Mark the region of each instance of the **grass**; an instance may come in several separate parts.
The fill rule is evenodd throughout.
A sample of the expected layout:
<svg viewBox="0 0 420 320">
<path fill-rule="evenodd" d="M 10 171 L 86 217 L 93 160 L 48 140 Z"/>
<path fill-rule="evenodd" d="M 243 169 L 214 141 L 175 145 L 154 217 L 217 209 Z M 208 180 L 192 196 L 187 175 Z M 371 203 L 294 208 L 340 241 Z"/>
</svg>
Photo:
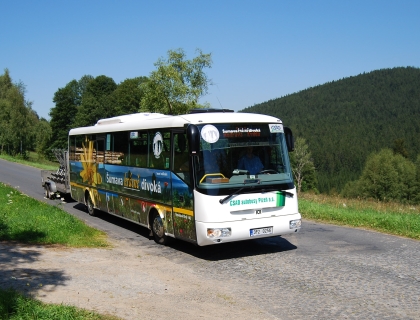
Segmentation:
<svg viewBox="0 0 420 320">
<path fill-rule="evenodd" d="M 88 226 L 84 222 L 69 214 L 60 208 L 52 206 L 29 197 L 10 187 L 0 182 L 0 241 L 15 241 L 23 243 L 36 244 L 57 244 L 74 247 L 104 247 L 108 246 L 106 239 L 106 233 Z"/>
<path fill-rule="evenodd" d="M 420 206 L 415 206 L 389 202 L 381 202 L 370 200 L 347 199 L 337 196 L 333 196 L 317 195 L 309 193 L 301 193 L 299 196 L 299 209 L 303 218 L 326 223 L 369 229 L 381 232 L 405 237 L 420 240 Z"/>
<path fill-rule="evenodd" d="M 0 159 L 3 159 L 12 162 L 14 162 L 34 167 L 41 169 L 50 170 L 54 170 L 58 169 L 59 165 L 58 161 L 50 161 L 42 158 L 38 156 L 38 154 L 34 152 L 29 152 L 28 157 L 28 159 L 23 159 L 19 157 L 13 157 L 9 155 L 0 153 Z"/>
<path fill-rule="evenodd" d="M 50 304 L 45 304 L 32 298 L 26 297 L 11 289 L 6 290 L 0 289 L 0 319 L 8 320 L 45 319 L 76 320 L 118 320 L 115 316 L 101 315 L 85 310 L 70 306 Z"/>
</svg>

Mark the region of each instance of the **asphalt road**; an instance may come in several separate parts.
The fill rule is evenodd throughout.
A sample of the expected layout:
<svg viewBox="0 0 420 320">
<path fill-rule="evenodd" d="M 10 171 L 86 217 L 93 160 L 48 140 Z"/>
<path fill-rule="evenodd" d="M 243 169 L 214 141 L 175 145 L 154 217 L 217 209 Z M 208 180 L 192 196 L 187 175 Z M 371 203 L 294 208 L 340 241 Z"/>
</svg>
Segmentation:
<svg viewBox="0 0 420 320">
<path fill-rule="evenodd" d="M 83 205 L 76 202 L 62 203 L 58 200 L 45 200 L 41 183 L 40 170 L 0 160 L 0 180 L 39 200 L 61 206 L 68 212 L 80 218 L 90 225 L 105 231 L 113 238 L 123 239 L 133 246 L 149 246 L 153 255 L 163 256 L 172 261 L 191 267 L 196 273 L 208 279 L 210 289 L 212 279 L 222 280 L 233 295 L 240 296 L 265 311 L 267 315 L 279 319 L 420 319 L 420 242 L 364 230 L 334 226 L 304 221 L 301 233 L 278 237 L 204 247 L 196 247 L 188 243 L 177 241 L 166 247 L 157 245 L 148 237 L 148 230 L 130 222 L 105 214 L 95 217 L 88 216 Z"/>
</svg>

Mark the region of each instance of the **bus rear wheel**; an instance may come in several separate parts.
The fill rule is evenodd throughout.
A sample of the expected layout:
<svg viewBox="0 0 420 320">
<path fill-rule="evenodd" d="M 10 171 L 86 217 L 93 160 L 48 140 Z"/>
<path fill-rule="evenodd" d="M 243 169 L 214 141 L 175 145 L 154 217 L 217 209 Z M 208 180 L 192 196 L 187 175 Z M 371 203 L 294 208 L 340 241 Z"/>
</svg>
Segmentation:
<svg viewBox="0 0 420 320">
<path fill-rule="evenodd" d="M 89 194 L 87 194 L 86 199 L 86 203 L 87 211 L 90 216 L 94 216 L 96 215 L 93 203 L 91 198 Z"/>
<path fill-rule="evenodd" d="M 168 237 L 165 235 L 163 222 L 162 219 L 157 211 L 154 211 L 152 214 L 151 227 L 154 239 L 156 243 L 164 245 L 168 243 Z"/>
</svg>

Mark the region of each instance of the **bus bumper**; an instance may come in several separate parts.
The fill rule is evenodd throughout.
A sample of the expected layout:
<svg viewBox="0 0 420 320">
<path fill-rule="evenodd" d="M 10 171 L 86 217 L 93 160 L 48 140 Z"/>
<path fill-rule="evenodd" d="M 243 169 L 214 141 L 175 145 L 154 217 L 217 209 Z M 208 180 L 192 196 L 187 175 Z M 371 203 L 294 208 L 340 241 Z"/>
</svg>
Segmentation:
<svg viewBox="0 0 420 320">
<path fill-rule="evenodd" d="M 196 221 L 197 245 L 202 246 L 231 242 L 270 237 L 283 235 L 298 232 L 301 227 L 301 215 L 298 213 L 295 214 L 255 219 L 233 221 L 218 223 Z"/>
</svg>

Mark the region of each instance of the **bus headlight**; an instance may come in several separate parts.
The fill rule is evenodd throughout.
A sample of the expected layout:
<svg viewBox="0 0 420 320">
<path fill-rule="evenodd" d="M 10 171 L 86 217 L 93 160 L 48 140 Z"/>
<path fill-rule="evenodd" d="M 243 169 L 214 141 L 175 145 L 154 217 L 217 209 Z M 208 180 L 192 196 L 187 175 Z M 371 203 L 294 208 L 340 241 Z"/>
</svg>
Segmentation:
<svg viewBox="0 0 420 320">
<path fill-rule="evenodd" d="M 231 228 L 207 228 L 207 237 L 210 238 L 228 237 L 231 236 Z"/>
<path fill-rule="evenodd" d="M 291 220 L 289 223 L 289 229 L 296 229 L 301 227 L 301 219 L 296 219 L 298 220 Z"/>
</svg>

